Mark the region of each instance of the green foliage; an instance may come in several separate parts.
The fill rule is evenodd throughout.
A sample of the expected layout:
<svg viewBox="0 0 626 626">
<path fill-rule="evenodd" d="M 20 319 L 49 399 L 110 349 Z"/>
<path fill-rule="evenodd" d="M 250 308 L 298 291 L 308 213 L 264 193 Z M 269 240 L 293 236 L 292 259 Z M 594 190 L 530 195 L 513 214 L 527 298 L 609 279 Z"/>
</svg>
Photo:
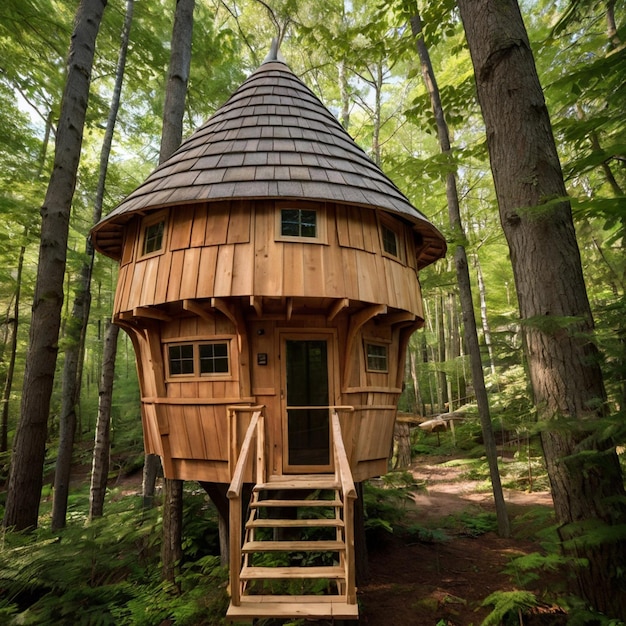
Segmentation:
<svg viewBox="0 0 626 626">
<path fill-rule="evenodd" d="M 526 591 L 514 590 L 516 591 L 498 591 L 490 595 L 483 601 L 482 606 L 494 605 L 494 609 L 482 623 L 482 626 L 503 626 L 523 624 L 522 616 L 530 609 L 537 605 L 537 599 L 533 593 Z"/>
</svg>

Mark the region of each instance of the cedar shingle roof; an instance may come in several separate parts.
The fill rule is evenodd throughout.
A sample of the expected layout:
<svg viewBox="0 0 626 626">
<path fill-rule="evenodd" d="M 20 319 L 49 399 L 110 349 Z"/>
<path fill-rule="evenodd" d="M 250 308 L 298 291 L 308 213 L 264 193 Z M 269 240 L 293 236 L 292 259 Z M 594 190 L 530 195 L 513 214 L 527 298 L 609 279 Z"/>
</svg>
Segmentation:
<svg viewBox="0 0 626 626">
<path fill-rule="evenodd" d="M 401 215 L 413 223 L 429 245 L 419 260 L 422 267 L 445 255 L 446 244 L 444 238 L 355 143 L 336 119 L 306 85 L 296 77 L 283 62 L 272 60 L 262 64 L 212 117 L 194 133 L 132 193 L 94 227 L 92 237 L 94 248 L 115 258 L 121 254 L 122 227 L 134 213 L 185 203 L 242 198 L 311 199 L 372 207 Z"/>
</svg>

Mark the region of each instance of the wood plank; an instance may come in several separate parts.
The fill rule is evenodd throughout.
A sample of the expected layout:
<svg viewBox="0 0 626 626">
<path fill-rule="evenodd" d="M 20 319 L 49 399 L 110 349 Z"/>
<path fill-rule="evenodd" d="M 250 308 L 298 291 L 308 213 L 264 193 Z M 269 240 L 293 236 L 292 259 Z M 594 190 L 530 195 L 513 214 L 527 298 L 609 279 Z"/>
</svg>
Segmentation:
<svg viewBox="0 0 626 626">
<path fill-rule="evenodd" d="M 132 276 L 129 287 L 127 305 L 127 309 L 133 309 L 138 306 L 141 294 L 146 267 L 146 262 L 135 263 L 134 266 Z"/>
<path fill-rule="evenodd" d="M 125 265 L 133 259 L 136 241 L 137 240 L 139 220 L 134 217 L 126 226 L 122 257 L 120 261 L 120 265 Z"/>
<path fill-rule="evenodd" d="M 344 247 L 350 247 L 350 242 L 347 209 L 344 205 L 335 205 L 336 213 L 336 229 L 339 246 Z"/>
<path fill-rule="evenodd" d="M 231 205 L 229 226 L 226 241 L 227 244 L 242 243 L 248 243 L 250 240 L 250 233 L 251 215 L 253 210 L 251 200 L 234 200 Z"/>
<path fill-rule="evenodd" d="M 234 296 L 248 296 L 254 292 L 254 286 L 253 282 L 254 276 L 254 246 L 250 243 L 245 244 L 239 244 L 234 246 L 234 252 L 233 269 L 231 293 Z"/>
<path fill-rule="evenodd" d="M 167 289 L 169 280 L 172 256 L 171 253 L 167 252 L 158 257 L 158 268 L 157 272 L 154 299 L 154 303 L 162 303 L 166 301 L 167 295 Z"/>
<path fill-rule="evenodd" d="M 191 247 L 201 247 L 205 245 L 206 237 L 206 230 L 208 215 L 208 207 L 206 203 L 195 206 L 195 212 L 191 231 L 190 244 Z"/>
<path fill-rule="evenodd" d="M 191 299 L 196 298 L 197 291 L 197 287 L 199 280 L 199 268 L 201 252 L 201 248 L 190 248 L 184 251 L 184 262 L 182 270 L 182 274 L 179 278 L 180 284 L 179 299 Z"/>
<path fill-rule="evenodd" d="M 230 206 L 228 202 L 220 202 L 209 205 L 205 245 L 209 246 L 225 244 L 227 240 L 228 228 L 230 217 Z"/>
<path fill-rule="evenodd" d="M 320 540 L 315 540 L 311 541 L 252 541 L 244 543 L 242 547 L 242 552 L 246 553 L 265 552 L 341 552 L 345 551 L 345 545 L 343 541 Z"/>
<path fill-rule="evenodd" d="M 312 600 L 309 604 L 299 601 L 291 603 L 279 602 L 247 602 L 238 606 L 230 605 L 227 611 L 227 619 L 237 621 L 244 619 L 254 620 L 265 617 L 284 618 L 304 618 L 308 617 L 316 619 L 358 619 L 358 605 L 338 601 L 328 604 L 321 600 L 316 603 Z M 249 597 L 257 599 L 258 595 Z M 325 596 L 311 596 L 320 598 Z M 243 603 L 244 597 L 240 599 Z"/>
<path fill-rule="evenodd" d="M 227 297 L 231 295 L 232 289 L 232 280 L 234 256 L 234 250 L 235 246 L 231 244 L 219 246 L 217 261 L 215 269 L 214 295 L 217 297 Z"/>
<path fill-rule="evenodd" d="M 324 566 L 316 567 L 243 567 L 241 573 L 240 578 L 244 580 L 281 579 L 305 579 L 318 578 L 341 579 L 345 578 L 345 572 L 342 567 Z"/>
<path fill-rule="evenodd" d="M 333 527 L 340 528 L 344 526 L 343 521 L 335 518 L 331 519 L 323 518 L 318 519 L 256 519 L 247 523 L 245 527 L 254 528 L 291 528 L 310 527 L 314 528 L 321 527 Z"/>
<path fill-rule="evenodd" d="M 208 246 L 201 249 L 200 263 L 198 273 L 197 298 L 208 298 L 214 296 L 214 288 L 215 272 L 218 250 L 218 246 Z"/>
<path fill-rule="evenodd" d="M 194 220 L 195 208 L 193 205 L 177 206 L 170 214 L 170 218 L 172 222 L 170 230 L 170 250 L 176 250 L 189 248 L 192 226 Z"/>
<path fill-rule="evenodd" d="M 357 207 L 351 206 L 348 209 L 348 226 L 350 247 L 362 250 L 364 249 L 363 228 L 361 212 L 361 209 Z"/>
<path fill-rule="evenodd" d="M 184 256 L 184 250 L 179 250 L 172 253 L 172 256 L 170 272 L 168 279 L 167 297 L 167 301 L 175 301 L 179 299 L 180 285 L 180 278 L 183 272 Z"/>
<path fill-rule="evenodd" d="M 283 251 L 284 263 L 282 267 L 277 269 L 282 272 L 283 294 L 290 296 L 299 296 L 304 295 L 304 283 L 305 285 L 303 252 L 304 244 L 294 243 L 279 244 L 284 247 Z"/>
<path fill-rule="evenodd" d="M 325 246 L 309 244 L 304 246 L 303 253 L 303 288 L 302 295 L 325 297 L 326 293 L 326 278 L 322 252 Z"/>
<path fill-rule="evenodd" d="M 283 507 L 332 507 L 343 506 L 343 503 L 339 500 L 275 500 L 269 499 L 267 500 L 261 500 L 255 503 L 255 501 L 249 505 L 252 508 L 257 508 L 266 507 L 270 508 Z"/>
</svg>

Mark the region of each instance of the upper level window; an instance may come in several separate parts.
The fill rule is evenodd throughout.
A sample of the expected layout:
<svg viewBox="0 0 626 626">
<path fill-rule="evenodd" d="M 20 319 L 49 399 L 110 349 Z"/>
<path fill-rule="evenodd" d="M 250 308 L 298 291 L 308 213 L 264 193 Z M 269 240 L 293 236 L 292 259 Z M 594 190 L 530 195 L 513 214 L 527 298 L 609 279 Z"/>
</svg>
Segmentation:
<svg viewBox="0 0 626 626">
<path fill-rule="evenodd" d="M 393 256 L 398 257 L 398 237 L 396 232 L 384 224 L 381 224 L 382 233 L 382 237 L 383 247 L 384 251 Z"/>
<path fill-rule="evenodd" d="M 165 246 L 166 216 L 166 212 L 159 212 L 158 214 L 145 217 L 142 223 L 141 252 L 141 256 L 145 256 L 157 253 L 163 250 Z"/>
<path fill-rule="evenodd" d="M 367 370 L 373 372 L 381 372 L 385 373 L 388 372 L 388 346 L 379 344 L 367 343 L 365 345 Z"/>
<path fill-rule="evenodd" d="M 213 341 L 207 342 L 176 344 L 170 344 L 167 349 L 169 376 L 173 377 L 184 376 L 195 377 L 217 375 L 228 375 L 230 370 L 229 341 Z"/>
<path fill-rule="evenodd" d="M 281 236 L 288 237 L 300 237 L 317 238 L 317 213 L 315 210 L 295 209 L 281 209 L 281 219 L 280 230 Z"/>
</svg>

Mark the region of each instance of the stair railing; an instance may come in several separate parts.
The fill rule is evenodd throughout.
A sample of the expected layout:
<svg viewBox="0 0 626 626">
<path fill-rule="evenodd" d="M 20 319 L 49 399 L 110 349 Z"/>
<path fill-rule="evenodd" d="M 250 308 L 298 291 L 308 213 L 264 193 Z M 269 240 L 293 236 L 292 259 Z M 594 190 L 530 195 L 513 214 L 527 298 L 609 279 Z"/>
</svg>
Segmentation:
<svg viewBox="0 0 626 626">
<path fill-rule="evenodd" d="M 331 416 L 333 448 L 335 467 L 335 478 L 341 486 L 344 502 L 345 559 L 346 579 L 346 603 L 351 604 L 356 604 L 356 580 L 355 557 L 354 522 L 354 503 L 357 498 L 357 494 L 344 443 L 339 418 L 335 408 L 348 409 L 353 410 L 352 407 L 334 407 Z"/>
<path fill-rule="evenodd" d="M 242 493 L 244 481 L 249 468 L 252 472 L 252 482 L 265 482 L 266 477 L 265 458 L 265 432 L 263 410 L 263 405 L 248 407 L 238 406 L 229 408 L 229 414 L 231 421 L 231 453 L 237 460 L 232 472 L 231 481 L 227 494 L 229 501 L 229 516 L 230 590 L 232 606 L 240 606 L 241 599 L 240 575 L 242 552 Z M 239 412 L 253 412 L 252 417 L 237 457 L 236 445 L 237 419 L 235 415 Z M 251 466 L 253 445 L 256 439 L 256 452 L 254 462 Z"/>
</svg>

